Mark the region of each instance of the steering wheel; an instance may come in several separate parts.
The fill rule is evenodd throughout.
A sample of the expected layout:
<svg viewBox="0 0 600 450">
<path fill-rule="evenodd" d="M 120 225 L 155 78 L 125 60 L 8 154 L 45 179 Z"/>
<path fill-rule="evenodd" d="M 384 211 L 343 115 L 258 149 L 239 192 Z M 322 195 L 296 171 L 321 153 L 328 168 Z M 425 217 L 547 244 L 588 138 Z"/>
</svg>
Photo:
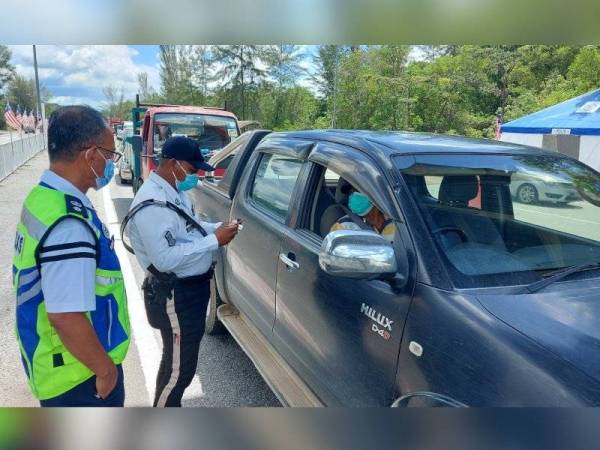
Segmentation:
<svg viewBox="0 0 600 450">
<path fill-rule="evenodd" d="M 441 234 L 439 235 L 445 234 L 450 232 L 454 232 L 458 235 L 461 240 L 461 242 L 465 243 L 469 241 L 468 237 L 467 236 L 464 232 L 464 231 L 459 228 L 455 227 L 441 227 L 433 230 L 432 229 L 432 234 Z"/>
</svg>

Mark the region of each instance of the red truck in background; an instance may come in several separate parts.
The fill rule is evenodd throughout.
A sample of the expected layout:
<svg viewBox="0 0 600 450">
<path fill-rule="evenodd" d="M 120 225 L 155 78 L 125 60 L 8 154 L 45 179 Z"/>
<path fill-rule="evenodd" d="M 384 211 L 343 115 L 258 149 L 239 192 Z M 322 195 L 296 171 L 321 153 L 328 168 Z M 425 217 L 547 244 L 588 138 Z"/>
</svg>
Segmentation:
<svg viewBox="0 0 600 450">
<path fill-rule="evenodd" d="M 167 138 L 174 136 L 184 136 L 192 138 L 198 141 L 201 149 L 207 160 L 218 151 L 227 145 L 241 133 L 236 115 L 222 108 L 173 105 L 151 104 L 142 104 L 136 95 L 136 107 L 132 110 L 134 129 L 134 135 L 126 140 L 130 143 L 131 151 L 125 150 L 124 160 L 130 164 L 132 173 L 132 186 L 135 193 L 152 171 L 157 167 L 162 145 Z M 201 178 L 205 175 L 203 171 L 198 171 Z"/>
<path fill-rule="evenodd" d="M 111 129 L 112 133 L 116 135 L 117 129 L 118 126 L 122 126 L 123 124 L 123 120 L 118 117 L 111 117 L 107 120 L 109 121 L 109 125 Z"/>
</svg>

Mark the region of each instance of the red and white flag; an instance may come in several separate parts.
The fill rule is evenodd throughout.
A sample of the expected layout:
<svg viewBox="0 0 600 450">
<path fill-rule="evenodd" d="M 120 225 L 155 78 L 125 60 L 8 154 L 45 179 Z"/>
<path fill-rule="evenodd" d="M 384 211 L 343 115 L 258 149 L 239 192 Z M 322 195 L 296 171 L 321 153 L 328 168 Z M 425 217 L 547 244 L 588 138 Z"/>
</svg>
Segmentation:
<svg viewBox="0 0 600 450">
<path fill-rule="evenodd" d="M 10 106 L 11 105 L 7 102 L 4 109 L 4 118 L 6 123 L 12 128 L 18 131 L 21 127 L 21 125 L 15 114 Z"/>
<path fill-rule="evenodd" d="M 21 112 L 20 105 L 17 106 L 16 115 L 17 121 L 18 121 L 20 125 L 19 129 L 22 129 L 23 121 L 23 116 Z"/>
<path fill-rule="evenodd" d="M 34 130 L 35 126 L 33 112 L 34 111 L 30 110 L 27 115 L 27 127 Z"/>
</svg>

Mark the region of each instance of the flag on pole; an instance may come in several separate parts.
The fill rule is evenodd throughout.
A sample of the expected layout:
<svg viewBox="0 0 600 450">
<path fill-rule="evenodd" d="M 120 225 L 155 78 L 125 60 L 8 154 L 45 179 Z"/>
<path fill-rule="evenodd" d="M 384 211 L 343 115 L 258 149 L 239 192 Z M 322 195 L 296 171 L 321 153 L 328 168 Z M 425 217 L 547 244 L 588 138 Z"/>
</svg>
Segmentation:
<svg viewBox="0 0 600 450">
<path fill-rule="evenodd" d="M 16 118 L 19 124 L 19 129 L 23 128 L 22 127 L 23 121 L 23 117 L 21 112 L 20 105 L 17 105 L 16 116 Z"/>
<path fill-rule="evenodd" d="M 31 110 L 27 113 L 26 120 L 26 127 L 30 129 L 34 129 L 35 127 L 34 122 L 34 118 L 32 112 L 32 110 Z"/>
<path fill-rule="evenodd" d="M 7 102 L 4 109 L 4 118 L 6 123 L 12 128 L 16 130 L 20 129 L 20 124 L 8 101 Z"/>
<path fill-rule="evenodd" d="M 500 117 L 501 116 L 496 116 L 496 127 L 495 138 L 496 140 L 500 140 L 501 134 L 501 129 L 502 121 Z"/>
</svg>

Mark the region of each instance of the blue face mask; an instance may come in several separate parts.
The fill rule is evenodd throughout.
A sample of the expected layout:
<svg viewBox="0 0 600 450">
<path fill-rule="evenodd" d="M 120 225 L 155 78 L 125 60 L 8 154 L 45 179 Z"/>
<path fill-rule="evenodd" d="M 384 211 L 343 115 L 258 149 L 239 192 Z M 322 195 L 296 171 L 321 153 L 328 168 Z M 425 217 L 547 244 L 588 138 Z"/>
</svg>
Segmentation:
<svg viewBox="0 0 600 450">
<path fill-rule="evenodd" d="M 185 174 L 187 175 L 183 181 L 179 181 L 175 176 L 176 186 L 179 191 L 186 191 L 196 187 L 199 181 L 199 178 L 197 174 L 187 174 L 177 160 L 177 163 Z"/>
<path fill-rule="evenodd" d="M 362 217 L 363 217 L 369 213 L 373 207 L 372 203 L 367 196 L 358 192 L 354 192 L 350 195 L 348 205 L 350 210 L 354 213 Z"/>
<path fill-rule="evenodd" d="M 92 165 L 91 167 L 93 172 L 96 177 L 96 184 L 95 189 L 97 190 L 101 189 L 110 183 L 114 175 L 115 169 L 115 162 L 111 159 L 107 160 L 107 159 L 103 157 L 105 160 L 105 165 L 104 172 L 102 176 L 98 176 Z"/>
</svg>

